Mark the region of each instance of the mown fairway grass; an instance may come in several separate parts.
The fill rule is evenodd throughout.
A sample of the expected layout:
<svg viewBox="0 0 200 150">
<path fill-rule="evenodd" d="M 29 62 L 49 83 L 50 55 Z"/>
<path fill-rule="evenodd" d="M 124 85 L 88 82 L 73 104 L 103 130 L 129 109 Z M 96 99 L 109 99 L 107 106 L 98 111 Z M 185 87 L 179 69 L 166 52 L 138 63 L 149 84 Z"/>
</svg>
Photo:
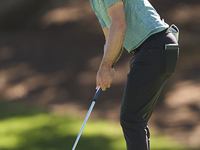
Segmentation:
<svg viewBox="0 0 200 150">
<path fill-rule="evenodd" d="M 2 102 L 0 105 L 0 150 L 71 150 L 74 143 L 77 135 L 82 125 L 84 118 L 80 118 L 76 116 L 62 116 L 53 114 L 40 108 L 33 107 L 22 103 L 10 102 Z M 125 143 L 120 125 L 119 123 L 102 120 L 89 120 L 86 125 L 76 149 L 77 150 L 126 150 Z M 168 137 L 160 134 L 156 134 L 152 130 L 151 139 L 151 150 L 186 150 Z"/>
</svg>

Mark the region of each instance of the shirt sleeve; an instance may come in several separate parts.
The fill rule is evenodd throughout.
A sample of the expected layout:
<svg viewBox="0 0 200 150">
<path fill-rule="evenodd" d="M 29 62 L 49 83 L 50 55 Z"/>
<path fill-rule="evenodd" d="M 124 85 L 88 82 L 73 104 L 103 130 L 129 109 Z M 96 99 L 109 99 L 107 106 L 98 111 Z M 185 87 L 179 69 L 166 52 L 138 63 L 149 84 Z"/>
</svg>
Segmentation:
<svg viewBox="0 0 200 150">
<path fill-rule="evenodd" d="M 96 12 L 95 14 L 97 17 L 102 28 L 103 29 L 106 25 L 102 18 L 100 17 L 99 16 Z"/>
<path fill-rule="evenodd" d="M 110 6 L 119 1 L 125 1 L 123 0 L 105 0 L 106 8 L 108 9 Z"/>
<path fill-rule="evenodd" d="M 97 17 L 100 24 L 102 28 L 103 29 L 106 25 L 104 21 L 97 12 L 92 2 L 93 1 L 90 1 L 91 5 L 92 8 L 96 16 Z"/>
</svg>

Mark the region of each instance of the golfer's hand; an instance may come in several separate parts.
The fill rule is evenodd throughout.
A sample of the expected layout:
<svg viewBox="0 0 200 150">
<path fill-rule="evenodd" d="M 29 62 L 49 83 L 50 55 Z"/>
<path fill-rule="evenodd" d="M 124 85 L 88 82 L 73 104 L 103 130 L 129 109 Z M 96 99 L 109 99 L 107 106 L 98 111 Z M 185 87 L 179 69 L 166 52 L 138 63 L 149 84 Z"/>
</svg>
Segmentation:
<svg viewBox="0 0 200 150">
<path fill-rule="evenodd" d="M 100 67 L 97 73 L 96 82 L 96 88 L 97 90 L 100 86 L 103 92 L 104 91 L 106 90 L 106 88 L 110 88 L 111 84 L 113 81 L 114 76 L 115 72 L 114 68 L 112 68 Z"/>
</svg>

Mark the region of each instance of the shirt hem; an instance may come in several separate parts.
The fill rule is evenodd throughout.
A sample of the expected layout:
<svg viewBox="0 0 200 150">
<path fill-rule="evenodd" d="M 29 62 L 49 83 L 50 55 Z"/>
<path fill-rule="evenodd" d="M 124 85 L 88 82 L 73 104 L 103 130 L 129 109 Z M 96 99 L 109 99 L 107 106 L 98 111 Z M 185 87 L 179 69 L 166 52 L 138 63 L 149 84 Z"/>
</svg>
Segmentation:
<svg viewBox="0 0 200 150">
<path fill-rule="evenodd" d="M 126 49 L 129 53 L 133 50 L 137 49 L 138 47 L 142 45 L 144 41 L 148 39 L 151 35 L 161 32 L 168 28 L 169 26 L 165 27 L 163 27 L 152 31 L 146 35 L 144 39 L 135 46 L 129 50 L 130 49 Z M 126 47 L 125 46 L 125 48 L 126 48 Z"/>
</svg>

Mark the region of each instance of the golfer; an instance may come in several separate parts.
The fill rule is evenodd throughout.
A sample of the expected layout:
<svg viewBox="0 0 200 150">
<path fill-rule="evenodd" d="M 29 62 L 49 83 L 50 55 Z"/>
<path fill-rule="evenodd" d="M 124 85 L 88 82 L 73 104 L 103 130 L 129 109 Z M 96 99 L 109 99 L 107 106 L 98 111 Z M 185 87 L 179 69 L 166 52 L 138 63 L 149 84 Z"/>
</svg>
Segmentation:
<svg viewBox="0 0 200 150">
<path fill-rule="evenodd" d="M 159 15 L 148 0 L 90 0 L 91 5 L 99 21 L 104 33 L 106 41 L 104 47 L 104 54 L 96 78 L 96 88 L 101 87 L 103 91 L 110 87 L 114 77 L 115 71 L 113 66 L 117 61 L 119 59 L 124 48 L 132 55 L 130 62 L 130 70 L 128 74 L 121 107 L 120 120 L 127 146 L 127 150 L 150 150 L 150 145 L 149 140 L 150 138 L 148 126 L 148 121 L 156 104 L 162 88 L 169 77 L 174 72 L 177 60 L 178 54 L 177 40 L 169 30 L 169 25 L 160 19 Z"/>
</svg>

